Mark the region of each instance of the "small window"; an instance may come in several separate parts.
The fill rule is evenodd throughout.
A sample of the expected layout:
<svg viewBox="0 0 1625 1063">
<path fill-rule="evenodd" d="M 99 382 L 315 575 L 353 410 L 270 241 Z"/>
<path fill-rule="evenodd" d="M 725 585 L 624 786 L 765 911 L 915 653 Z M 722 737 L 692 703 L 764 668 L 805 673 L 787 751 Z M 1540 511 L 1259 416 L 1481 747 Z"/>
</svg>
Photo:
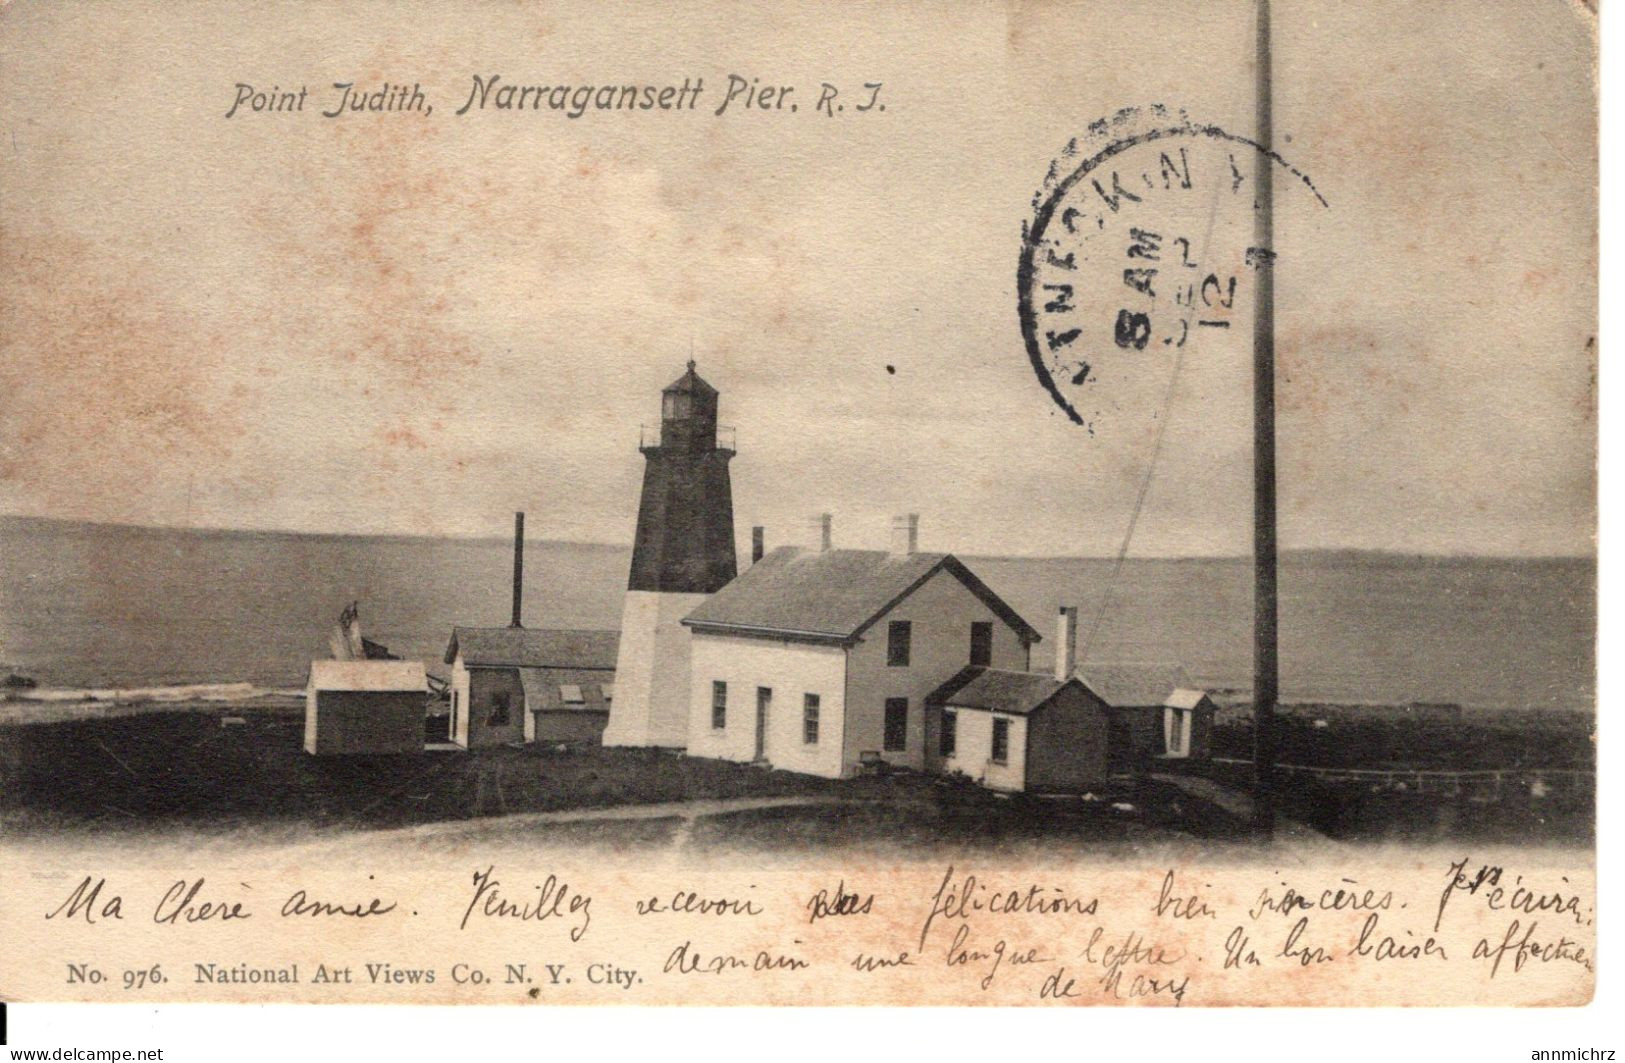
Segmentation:
<svg viewBox="0 0 1625 1063">
<path fill-rule="evenodd" d="M 561 684 L 559 688 L 561 701 L 567 705 L 581 705 L 586 703 L 581 687 L 576 684 Z"/>
<path fill-rule="evenodd" d="M 894 621 L 889 624 L 888 633 L 888 665 L 895 667 L 907 667 L 910 663 L 911 639 L 911 623 L 907 621 Z"/>
<path fill-rule="evenodd" d="M 991 753 L 990 759 L 997 764 L 1004 764 L 1008 763 L 1009 747 L 1009 730 L 1010 720 L 1002 718 L 995 718 L 992 722 Z"/>
<path fill-rule="evenodd" d="M 810 745 L 815 745 L 819 742 L 820 695 L 809 693 L 804 695 L 804 711 L 803 715 L 804 743 Z"/>
<path fill-rule="evenodd" d="M 719 681 L 714 681 L 712 695 L 712 726 L 714 730 L 723 730 L 726 725 L 726 714 L 727 686 L 725 682 Z"/>
<path fill-rule="evenodd" d="M 993 627 L 991 622 L 976 621 L 971 623 L 969 664 L 973 666 L 987 667 L 991 665 L 992 655 L 992 641 Z"/>
<path fill-rule="evenodd" d="M 506 692 L 496 692 L 491 695 L 491 706 L 487 722 L 488 726 L 495 727 L 506 726 L 510 724 L 510 695 Z"/>
<path fill-rule="evenodd" d="M 944 760 L 956 756 L 957 726 L 957 717 L 954 711 L 945 709 L 942 713 L 942 718 L 939 753 Z"/>
<path fill-rule="evenodd" d="M 885 700 L 883 750 L 889 752 L 900 752 L 906 750 L 907 738 L 908 698 L 889 698 Z"/>
<path fill-rule="evenodd" d="M 614 697 L 614 683 L 602 683 L 600 687 L 601 696 L 606 703 L 612 702 Z"/>
</svg>

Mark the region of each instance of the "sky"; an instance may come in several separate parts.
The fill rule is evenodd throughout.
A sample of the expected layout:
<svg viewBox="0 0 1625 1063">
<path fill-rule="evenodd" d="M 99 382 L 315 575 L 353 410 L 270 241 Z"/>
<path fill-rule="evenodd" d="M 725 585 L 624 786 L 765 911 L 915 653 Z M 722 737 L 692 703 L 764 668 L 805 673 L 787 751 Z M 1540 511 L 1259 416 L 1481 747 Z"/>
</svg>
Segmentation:
<svg viewBox="0 0 1625 1063">
<path fill-rule="evenodd" d="M 15 2 L 0 11 L 0 513 L 151 524 L 436 535 L 501 535 L 521 508 L 535 537 L 629 542 L 642 468 L 637 432 L 692 355 L 738 434 L 732 481 L 737 530 L 765 524 L 770 545 L 796 536 L 808 513 L 832 512 L 838 546 L 883 546 L 892 514 L 919 512 L 923 547 L 981 554 L 1115 554 L 1145 487 L 1130 556 L 1245 554 L 1251 538 L 1251 358 L 1243 336 L 1188 357 L 1163 407 L 1164 377 L 1148 376 L 1085 430 L 1063 416 L 1036 379 L 1017 326 L 1016 263 L 1035 192 L 1070 140 L 1121 107 L 1160 103 L 1245 135 L 1253 123 L 1251 3 L 855 3 L 835 9 L 720 3 L 675 16 L 647 4 L 158 5 Z M 1275 146 L 1325 196 L 1325 207 L 1283 192 L 1276 213 L 1281 546 L 1460 554 L 1590 554 L 1595 524 L 1596 129 L 1593 16 L 1555 0 L 1453 7 L 1379 2 L 1275 4 Z M 684 113 L 454 113 L 479 75 L 521 84 L 674 84 L 704 78 L 699 107 Z M 318 115 L 348 82 L 421 85 L 434 113 Z M 796 87 L 799 111 L 713 113 L 730 73 Z M 225 115 L 239 85 L 309 89 L 305 112 Z M 827 80 L 856 101 L 876 81 L 887 110 L 824 116 L 811 106 Z M 1167 420 L 1154 466 L 1147 418 Z"/>
</svg>

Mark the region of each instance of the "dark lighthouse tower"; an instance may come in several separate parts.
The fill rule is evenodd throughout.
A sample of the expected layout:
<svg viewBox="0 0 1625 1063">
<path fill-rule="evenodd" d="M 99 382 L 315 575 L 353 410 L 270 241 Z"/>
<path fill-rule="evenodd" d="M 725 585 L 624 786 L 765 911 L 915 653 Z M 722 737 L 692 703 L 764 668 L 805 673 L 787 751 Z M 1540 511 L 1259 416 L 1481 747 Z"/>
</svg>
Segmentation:
<svg viewBox="0 0 1625 1063">
<path fill-rule="evenodd" d="M 699 377 L 691 360 L 686 373 L 662 392 L 662 417 L 657 441 L 640 446 L 646 463 L 629 584 L 629 591 L 711 594 L 737 575 L 729 469 L 734 450 L 719 443 L 717 417 L 719 392 Z"/>
<path fill-rule="evenodd" d="M 645 432 L 640 448 L 646 463 L 627 593 L 624 606 L 613 703 L 603 739 L 606 745 L 686 748 L 690 694 L 689 637 L 680 620 L 737 575 L 729 468 L 734 452 L 728 430 L 718 425 L 718 391 L 699 377 L 691 360 L 685 374 L 663 391 L 659 433 Z"/>
</svg>

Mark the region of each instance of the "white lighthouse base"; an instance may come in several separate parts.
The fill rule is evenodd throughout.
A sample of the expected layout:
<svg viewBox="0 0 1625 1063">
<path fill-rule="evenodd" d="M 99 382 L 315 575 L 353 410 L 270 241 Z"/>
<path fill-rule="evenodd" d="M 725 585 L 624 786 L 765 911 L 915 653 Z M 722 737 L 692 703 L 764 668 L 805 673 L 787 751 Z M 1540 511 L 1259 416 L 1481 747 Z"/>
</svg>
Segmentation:
<svg viewBox="0 0 1625 1063">
<path fill-rule="evenodd" d="M 613 699 L 603 739 L 603 745 L 686 749 L 690 706 L 691 633 L 680 621 L 709 597 L 705 594 L 628 591 L 624 603 Z"/>
</svg>

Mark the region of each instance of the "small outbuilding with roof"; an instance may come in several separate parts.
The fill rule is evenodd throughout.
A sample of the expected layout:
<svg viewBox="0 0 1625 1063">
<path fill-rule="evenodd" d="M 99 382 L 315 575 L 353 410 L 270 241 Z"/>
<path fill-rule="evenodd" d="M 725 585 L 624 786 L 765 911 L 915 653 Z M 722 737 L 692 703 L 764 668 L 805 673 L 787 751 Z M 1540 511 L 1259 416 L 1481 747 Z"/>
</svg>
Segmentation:
<svg viewBox="0 0 1625 1063">
<path fill-rule="evenodd" d="M 1211 734 L 1218 707 L 1206 691 L 1188 687 L 1174 689 L 1164 704 L 1163 720 L 1165 741 L 1162 756 L 1168 759 L 1206 759 L 1210 754 Z"/>
<path fill-rule="evenodd" d="M 546 629 L 459 626 L 454 628 L 444 659 L 452 668 L 450 687 L 452 707 L 451 741 L 468 749 L 523 742 L 598 744 L 608 720 L 613 695 L 619 632 L 607 630 Z"/>
<path fill-rule="evenodd" d="M 1112 719 L 1112 756 L 1114 772 L 1147 773 L 1155 760 L 1206 757 L 1215 709 L 1212 699 L 1193 684 L 1181 667 L 1144 663 L 1090 663 L 1079 669 L 1080 678 L 1109 705 Z"/>
<path fill-rule="evenodd" d="M 314 660 L 307 679 L 304 748 L 310 755 L 419 753 L 424 747 L 427 706 L 427 675 L 422 661 L 380 660 Z"/>
<path fill-rule="evenodd" d="M 936 771 L 962 774 L 992 789 L 1017 792 L 1078 793 L 1101 788 L 1108 780 L 1109 713 L 1104 701 L 1075 676 L 1064 680 L 1045 674 L 969 666 L 933 694 L 930 700 L 939 720 Z"/>
</svg>

